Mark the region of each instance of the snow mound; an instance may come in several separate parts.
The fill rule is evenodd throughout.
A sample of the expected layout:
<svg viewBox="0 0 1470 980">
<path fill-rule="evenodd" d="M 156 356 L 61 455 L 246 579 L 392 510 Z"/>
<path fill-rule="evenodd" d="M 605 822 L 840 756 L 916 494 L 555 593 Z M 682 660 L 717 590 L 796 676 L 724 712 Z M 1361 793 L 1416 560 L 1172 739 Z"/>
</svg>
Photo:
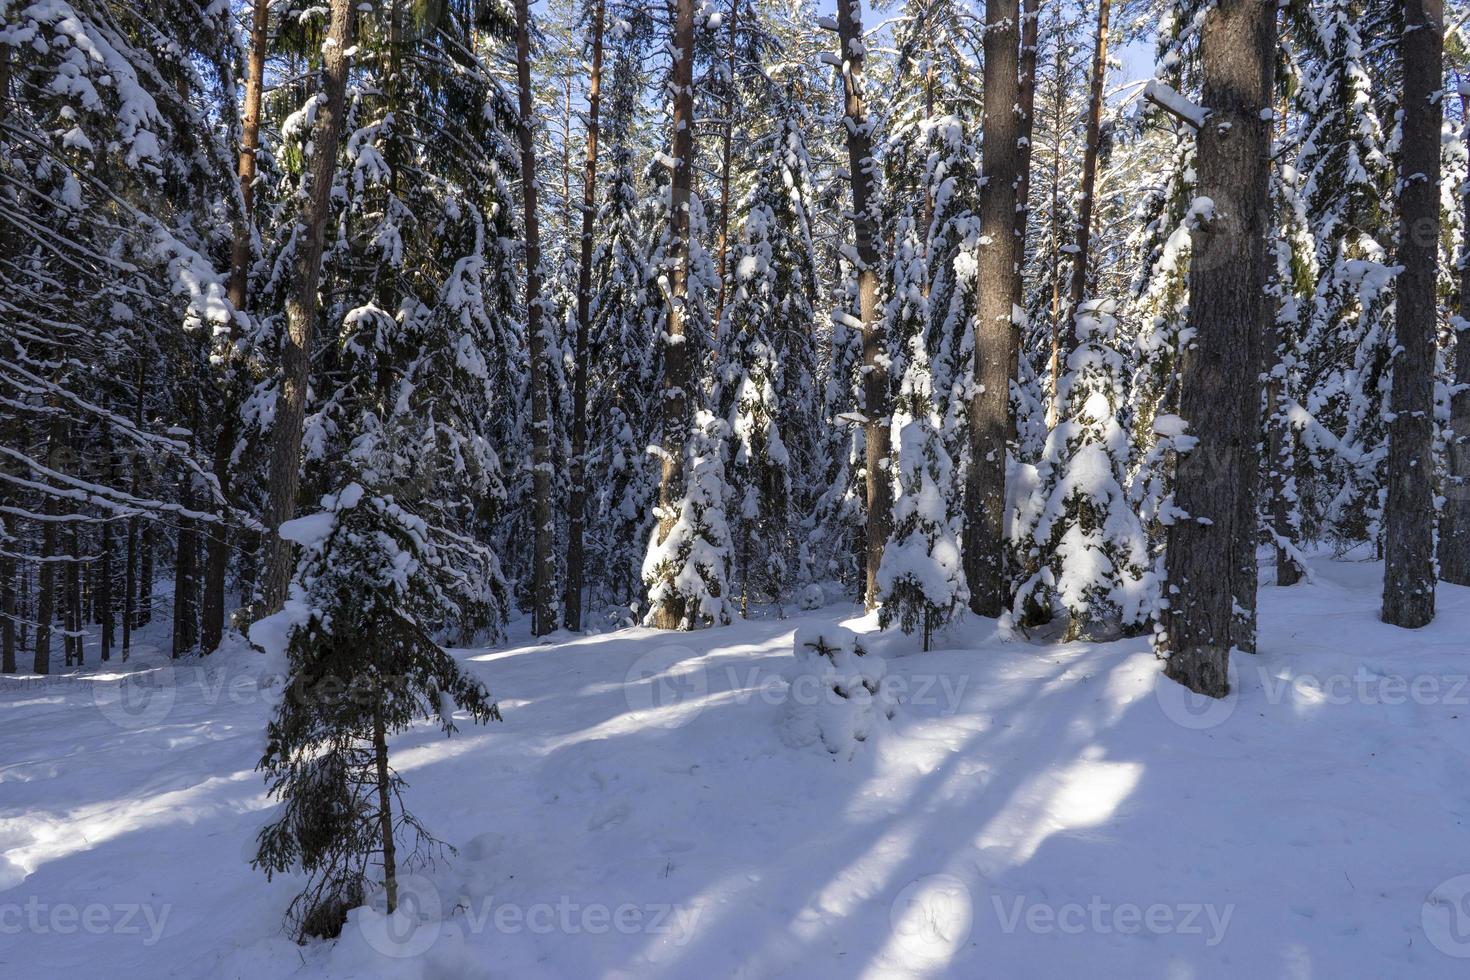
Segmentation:
<svg viewBox="0 0 1470 980">
<path fill-rule="evenodd" d="M 854 632 L 842 627 L 827 625 L 817 628 L 801 628 L 795 631 L 794 644 L 797 666 L 791 677 L 781 735 L 787 746 L 800 747 L 820 743 L 829 754 L 850 760 L 860 746 L 884 732 L 895 713 L 896 701 L 890 688 L 885 685 L 886 663 L 881 657 L 869 655 Z"/>
</svg>

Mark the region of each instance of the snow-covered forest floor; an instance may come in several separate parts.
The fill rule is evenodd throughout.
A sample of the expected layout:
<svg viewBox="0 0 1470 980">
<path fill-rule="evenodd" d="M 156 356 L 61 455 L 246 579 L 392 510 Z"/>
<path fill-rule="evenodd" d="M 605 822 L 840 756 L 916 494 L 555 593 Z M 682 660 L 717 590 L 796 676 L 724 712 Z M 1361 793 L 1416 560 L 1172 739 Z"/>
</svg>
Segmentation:
<svg viewBox="0 0 1470 980">
<path fill-rule="evenodd" d="M 282 915 L 300 881 L 265 877 L 247 865 L 269 805 L 255 767 L 278 693 L 265 657 L 236 646 L 205 660 L 173 661 L 146 647 L 127 664 L 77 675 L 4 678 L 0 707 L 0 974 L 10 980 L 65 976 L 518 978 L 955 976 L 1282 977 L 1464 976 L 1470 954 L 1470 649 L 1470 590 L 1441 585 L 1439 618 L 1412 633 L 1377 622 L 1381 564 L 1319 559 L 1310 582 L 1288 590 L 1262 587 L 1260 654 L 1239 657 L 1234 693 L 1224 702 L 1198 702 L 1163 677 L 1145 639 L 1053 646 L 1000 636 L 988 620 L 960 623 L 933 653 L 900 636 L 870 639 L 900 700 L 894 719 L 846 758 L 800 737 L 813 700 L 794 685 L 793 629 L 842 623 L 862 632 L 875 628 L 848 606 L 678 636 L 641 629 L 509 646 L 460 654 L 500 699 L 505 721 L 445 739 L 425 725 L 392 743 L 416 816 L 458 851 L 409 879 L 395 920 L 358 909 L 338 942 L 297 947 L 282 934 Z"/>
</svg>

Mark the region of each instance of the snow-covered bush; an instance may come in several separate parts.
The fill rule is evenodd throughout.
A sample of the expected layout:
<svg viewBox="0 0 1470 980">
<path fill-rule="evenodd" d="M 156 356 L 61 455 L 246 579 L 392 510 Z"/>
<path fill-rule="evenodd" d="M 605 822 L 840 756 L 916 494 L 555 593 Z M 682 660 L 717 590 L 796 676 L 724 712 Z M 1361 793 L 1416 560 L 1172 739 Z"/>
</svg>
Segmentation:
<svg viewBox="0 0 1470 980">
<path fill-rule="evenodd" d="M 790 745 L 803 746 L 819 742 L 832 755 L 850 758 L 861 744 L 872 740 L 894 716 L 896 701 L 885 684 L 886 662 L 880 657 L 868 654 L 855 633 L 842 627 L 825 626 L 818 628 L 796 630 L 794 641 L 797 669 L 791 677 L 783 734 Z"/>
</svg>

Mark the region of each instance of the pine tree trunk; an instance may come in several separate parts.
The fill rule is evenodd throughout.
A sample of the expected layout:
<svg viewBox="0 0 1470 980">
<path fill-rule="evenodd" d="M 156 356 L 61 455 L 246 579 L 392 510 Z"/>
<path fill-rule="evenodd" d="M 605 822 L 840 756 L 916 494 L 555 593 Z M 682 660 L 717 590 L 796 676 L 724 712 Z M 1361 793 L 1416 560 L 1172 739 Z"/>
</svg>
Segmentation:
<svg viewBox="0 0 1470 980">
<path fill-rule="evenodd" d="M 556 629 L 555 600 L 554 518 L 552 506 L 550 424 L 548 402 L 550 398 L 546 338 L 543 332 L 538 206 L 530 70 L 530 43 L 529 0 L 516 0 L 518 77 L 519 85 L 519 135 L 527 274 L 526 287 L 527 328 L 529 336 L 531 367 L 531 397 L 533 441 L 533 515 L 534 527 L 533 582 L 533 634 L 546 635 Z"/>
<path fill-rule="evenodd" d="M 42 529 L 35 623 L 33 672 L 42 675 L 49 674 L 50 658 L 50 640 L 55 612 L 55 581 L 57 565 L 55 560 L 58 523 L 53 518 L 58 515 L 58 508 L 54 497 L 48 494 L 43 504 L 43 515 Z"/>
<path fill-rule="evenodd" d="M 879 602 L 877 575 L 890 530 L 892 503 L 888 470 L 890 453 L 888 343 L 885 326 L 878 307 L 878 203 L 874 179 L 876 163 L 872 155 L 872 125 L 866 110 L 864 84 L 865 53 L 860 0 L 838 0 L 838 33 L 844 85 L 844 122 L 853 206 L 852 214 L 860 317 L 863 333 L 864 440 L 866 453 L 865 604 L 870 612 Z"/>
<path fill-rule="evenodd" d="M 717 247 L 717 266 L 718 288 L 713 329 L 718 334 L 727 300 L 727 276 L 729 245 L 731 173 L 734 119 L 736 103 L 735 83 L 737 66 L 736 49 L 740 0 L 731 0 L 731 11 L 728 38 L 728 63 L 729 87 L 722 138 L 720 182 L 721 186 L 720 225 Z"/>
<path fill-rule="evenodd" d="M 16 622 L 19 617 L 17 597 L 17 561 L 12 555 L 18 551 L 18 543 L 14 535 L 14 520 L 9 514 L 0 516 L 0 545 L 7 554 L 0 555 L 0 672 L 13 673 L 17 672 L 16 649 Z"/>
<path fill-rule="evenodd" d="M 971 451 L 966 487 L 963 555 L 972 611 L 981 616 L 998 617 L 1006 605 L 1004 511 L 1008 437 L 1010 430 L 1010 383 L 1016 369 L 1012 361 L 1014 329 L 1013 302 L 1016 278 L 1017 184 L 1020 172 L 1019 121 L 1015 110 L 1019 99 L 1017 0 L 995 0 L 986 4 L 986 31 L 984 41 L 984 182 L 980 194 L 980 246 L 977 266 L 979 299 L 977 305 L 974 362 L 975 391 L 969 406 Z"/>
<path fill-rule="evenodd" d="M 64 648 L 67 652 L 67 664 L 79 667 L 84 666 L 83 647 L 83 633 L 84 621 L 81 582 L 81 546 L 79 530 L 76 524 L 72 524 L 68 533 L 70 558 L 65 564 L 65 608 L 63 612 L 63 621 L 65 633 Z"/>
<path fill-rule="evenodd" d="M 1075 317 L 1087 295 L 1090 267 L 1090 254 L 1097 171 L 1101 137 L 1101 120 L 1105 90 L 1109 33 L 1110 0 L 1100 0 L 1098 5 L 1081 182 L 1076 246 L 1069 292 L 1070 316 L 1063 335 L 1063 346 L 1059 353 L 1059 360 L 1063 363 L 1076 344 Z"/>
<path fill-rule="evenodd" d="M 1470 233 L 1461 245 L 1458 317 L 1452 321 L 1455 330 L 1454 379 L 1456 392 L 1451 401 L 1451 422 L 1446 435 L 1448 476 L 1439 537 L 1439 561 L 1441 577 L 1448 582 L 1459 585 L 1470 585 Z M 1470 230 L 1470 181 L 1463 186 L 1464 227 Z M 1470 127 L 1470 100 L 1462 95 L 1460 100 L 1462 116 Z"/>
<path fill-rule="evenodd" d="M 110 661 L 114 635 L 114 605 L 113 588 L 115 573 L 115 562 L 116 534 L 113 520 L 109 518 L 102 522 L 100 530 L 100 552 L 94 567 L 96 571 L 96 621 L 99 626 L 99 655 L 102 662 Z M 110 486 L 116 486 L 116 472 L 115 457 L 111 430 L 107 423 L 102 424 L 102 451 L 106 484 Z"/>
<path fill-rule="evenodd" d="M 373 741 L 379 811 L 379 828 L 387 914 L 391 915 L 397 908 L 397 890 L 396 863 L 388 763 L 388 755 L 382 705 L 375 705 Z"/>
<path fill-rule="evenodd" d="M 263 87 L 264 60 L 266 55 L 269 0 L 254 0 L 253 6 L 237 173 L 243 211 L 234 229 L 228 297 L 235 311 L 245 311 L 248 270 L 251 258 L 251 233 L 254 226 L 253 185 L 255 177 Z M 200 648 L 206 655 L 217 648 L 223 635 L 226 582 L 230 550 L 229 529 L 222 524 L 211 527 L 207 535 L 207 566 L 202 604 Z M 214 448 L 214 471 L 222 497 L 228 500 L 232 491 L 230 465 L 238 432 L 238 412 L 237 385 L 227 376 L 227 392 Z M 232 323 L 230 331 L 232 341 L 239 337 L 239 324 Z M 226 373 L 233 369 L 227 358 Z"/>
<path fill-rule="evenodd" d="M 1417 629 L 1433 621 L 1435 609 L 1433 462 L 1433 397 L 1435 358 L 1437 249 L 1440 229 L 1439 201 L 1442 106 L 1437 95 L 1442 91 L 1443 11 L 1441 0 L 1404 0 L 1405 27 L 1401 43 L 1403 69 L 1402 130 L 1399 184 L 1400 231 L 1397 263 L 1404 269 L 1397 278 L 1396 337 L 1399 350 L 1394 362 L 1389 441 L 1383 622 Z"/>
<path fill-rule="evenodd" d="M 1019 94 L 1020 153 L 1017 198 L 1017 230 L 1015 242 L 1015 265 L 1018 270 L 1025 270 L 1030 211 L 1031 165 L 1033 154 L 1033 141 L 1039 34 L 1039 14 L 1040 0 L 1023 0 L 1019 77 Z M 1025 309 L 1024 275 L 1018 274 L 1014 281 L 1013 306 Z M 1020 324 L 1015 327 L 1017 358 L 1020 351 Z"/>
<path fill-rule="evenodd" d="M 1229 691 L 1228 670 L 1231 647 L 1253 648 L 1255 637 L 1241 634 L 1248 621 L 1237 617 L 1238 598 L 1256 589 L 1254 542 L 1256 527 L 1254 490 L 1258 468 L 1261 391 L 1259 379 L 1263 345 L 1262 303 L 1242 300 L 1263 295 L 1268 282 L 1265 243 L 1269 220 L 1270 121 L 1276 41 L 1276 7 L 1255 0 L 1221 0 L 1205 19 L 1202 41 L 1204 106 L 1211 116 L 1198 135 L 1198 194 L 1214 201 L 1214 216 L 1193 233 L 1187 332 L 1194 338 L 1180 355 L 1180 410 L 1199 443 L 1178 460 L 1176 504 L 1184 513 L 1169 527 L 1166 560 L 1169 601 L 1160 642 L 1168 654 L 1167 675 L 1199 693 L 1222 698 Z"/>
<path fill-rule="evenodd" d="M 1274 314 L 1275 297 L 1271 297 L 1271 313 L 1265 320 L 1269 339 L 1267 347 L 1272 355 L 1265 366 L 1268 375 L 1266 404 L 1270 413 L 1267 473 L 1271 498 L 1269 503 L 1271 524 L 1277 543 L 1275 549 L 1277 587 L 1287 587 L 1298 583 L 1303 578 L 1303 570 L 1280 542 L 1292 539 L 1295 531 L 1290 522 L 1290 502 L 1287 495 L 1291 476 L 1290 466 L 1295 457 L 1293 446 L 1296 436 L 1286 415 L 1282 379 L 1276 370 L 1280 363 L 1280 334 Z"/>
<path fill-rule="evenodd" d="M 671 185 L 670 302 L 667 336 L 664 347 L 664 402 L 657 540 L 662 543 L 673 529 L 684 492 L 683 447 L 690 424 L 691 366 L 686 335 L 686 311 L 689 265 L 689 212 L 693 164 L 693 123 L 694 0 L 676 0 L 672 79 L 673 90 L 672 143 L 673 169 Z M 655 613 L 654 626 L 664 629 L 679 629 L 685 618 L 684 601 L 670 595 Z"/>
<path fill-rule="evenodd" d="M 579 257 L 571 473 L 568 528 L 567 579 L 563 603 L 565 627 L 573 632 L 582 629 L 582 593 L 584 581 L 584 563 L 587 478 L 587 386 L 589 366 L 589 341 L 592 289 L 592 265 L 596 211 L 599 121 L 605 9 L 604 0 L 594 0 L 592 11 L 591 40 L 591 60 L 586 123 L 587 128 Z"/>
<path fill-rule="evenodd" d="M 1054 70 L 1057 88 L 1053 101 L 1053 131 L 1056 141 L 1052 162 L 1051 229 L 1049 272 L 1051 294 L 1050 303 L 1050 342 L 1049 372 L 1051 384 L 1051 396 L 1048 400 L 1046 423 L 1048 428 L 1054 427 L 1057 421 L 1059 408 L 1057 394 L 1061 377 L 1060 357 L 1062 320 L 1061 285 L 1060 196 L 1062 173 L 1062 129 L 1063 101 L 1061 89 L 1065 68 L 1066 47 L 1058 43 L 1056 47 Z"/>
<path fill-rule="evenodd" d="M 263 521 L 273 534 L 294 515 L 298 495 L 306 394 L 309 383 L 311 343 L 318 303 L 318 289 L 330 193 L 342 133 L 348 69 L 348 50 L 355 0 L 331 0 L 328 35 L 323 47 L 323 100 L 318 107 L 313 135 L 309 192 L 301 220 L 303 229 L 292 270 L 293 287 L 286 302 L 287 328 L 282 340 L 282 377 L 272 438 L 268 498 Z M 275 535 L 266 542 L 268 552 L 263 587 L 263 613 L 279 611 L 286 597 L 292 570 L 292 545 Z"/>
</svg>

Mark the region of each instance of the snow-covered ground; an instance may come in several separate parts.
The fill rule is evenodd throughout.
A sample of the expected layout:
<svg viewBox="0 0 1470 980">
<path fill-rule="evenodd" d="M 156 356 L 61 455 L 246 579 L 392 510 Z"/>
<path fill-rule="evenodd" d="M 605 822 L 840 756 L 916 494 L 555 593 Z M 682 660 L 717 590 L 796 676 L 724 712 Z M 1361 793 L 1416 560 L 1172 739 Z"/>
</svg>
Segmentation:
<svg viewBox="0 0 1470 980">
<path fill-rule="evenodd" d="M 818 696 L 793 685 L 792 630 L 849 620 L 851 607 L 680 636 L 637 630 L 462 653 L 500 700 L 506 721 L 444 739 L 426 725 L 393 745 L 411 808 L 458 852 L 404 883 L 406 910 L 393 920 L 359 909 L 338 942 L 298 947 L 282 934 L 282 915 L 300 882 L 265 878 L 246 864 L 269 807 L 255 766 L 276 696 L 264 658 L 243 649 L 176 664 L 148 650 L 110 672 L 0 681 L 0 977 L 418 978 L 769 977 L 1462 977 L 1470 973 L 1470 590 L 1442 586 L 1438 621 L 1411 633 L 1376 622 L 1380 565 L 1322 560 L 1310 585 L 1261 589 L 1261 653 L 1241 658 L 1231 699 L 1197 705 L 1163 678 L 1145 640 L 1051 646 L 1000 637 L 986 620 L 953 629 L 945 650 L 919 654 L 914 639 L 869 637 L 900 700 L 894 719 L 839 758 L 804 736 Z"/>
</svg>

